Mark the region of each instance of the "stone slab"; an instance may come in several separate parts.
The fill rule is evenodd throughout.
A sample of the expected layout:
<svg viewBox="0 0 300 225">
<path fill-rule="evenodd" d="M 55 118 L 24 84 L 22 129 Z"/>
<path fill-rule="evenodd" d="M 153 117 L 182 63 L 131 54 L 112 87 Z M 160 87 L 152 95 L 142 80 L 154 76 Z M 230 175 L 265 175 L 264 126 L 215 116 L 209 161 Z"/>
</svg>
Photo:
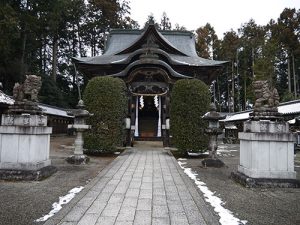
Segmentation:
<svg viewBox="0 0 300 225">
<path fill-rule="evenodd" d="M 17 169 L 32 170 L 41 168 L 41 167 L 50 165 L 51 161 L 49 159 L 50 139 L 50 135 L 52 131 L 52 128 L 46 127 L 31 127 L 9 126 L 0 126 L 0 169 Z"/>
<path fill-rule="evenodd" d="M 275 179 L 257 178 L 253 178 L 246 175 L 242 173 L 238 172 L 234 173 L 233 171 L 231 174 L 231 178 L 237 182 L 241 184 L 246 187 L 251 188 L 258 188 L 256 187 L 263 188 L 300 188 L 300 181 L 295 179 Z"/>
<path fill-rule="evenodd" d="M 179 166 L 174 157 L 162 151 L 162 148 L 149 148 L 145 149 L 134 148 L 126 150 L 116 158 L 109 167 L 88 184 L 89 191 L 81 193 L 69 203 L 71 206 L 66 210 L 62 209 L 62 212 L 50 219 L 44 224 L 59 224 L 67 218 L 75 218 L 76 222 L 83 221 L 90 218 L 93 220 L 91 224 L 94 224 L 94 220 L 98 215 L 98 219 L 95 224 L 136 224 L 140 225 L 145 224 L 197 224 L 195 219 L 199 219 L 200 224 L 218 224 L 218 220 L 204 200 L 194 183 L 187 176 Z M 72 217 L 78 207 L 83 207 L 79 203 L 84 203 L 85 208 L 78 217 Z M 191 201 L 193 206 L 193 213 L 188 212 L 192 209 L 185 205 L 187 200 Z M 97 196 L 95 201 L 91 201 L 90 206 L 88 206 L 89 201 L 92 196 Z M 100 196 L 106 196 L 105 200 L 100 200 Z M 184 191 L 184 195 L 179 194 L 179 190 Z M 91 216 L 85 216 L 88 214 L 94 214 Z"/>
<path fill-rule="evenodd" d="M 296 179 L 296 174 L 294 170 L 294 146 L 295 138 L 294 134 L 281 132 L 277 133 L 273 133 L 267 132 L 266 133 L 260 132 L 255 133 L 253 132 L 243 132 L 239 133 L 240 143 L 240 162 L 238 168 L 238 172 L 243 174 L 252 178 L 281 179 Z M 255 121 L 250 124 L 252 124 L 255 122 L 259 125 L 265 121 Z M 275 126 L 277 122 L 272 122 Z"/>
<path fill-rule="evenodd" d="M 38 115 L 22 114 L 21 115 L 17 114 L 3 114 L 2 117 L 2 126 L 47 126 L 47 116 L 42 115 Z"/>
<path fill-rule="evenodd" d="M 0 180 L 20 181 L 37 181 L 42 180 L 50 176 L 57 171 L 56 167 L 50 165 L 48 166 L 40 168 L 42 169 L 34 170 L 19 170 L 13 169 L 15 170 L 4 169 L 0 169 Z"/>
</svg>

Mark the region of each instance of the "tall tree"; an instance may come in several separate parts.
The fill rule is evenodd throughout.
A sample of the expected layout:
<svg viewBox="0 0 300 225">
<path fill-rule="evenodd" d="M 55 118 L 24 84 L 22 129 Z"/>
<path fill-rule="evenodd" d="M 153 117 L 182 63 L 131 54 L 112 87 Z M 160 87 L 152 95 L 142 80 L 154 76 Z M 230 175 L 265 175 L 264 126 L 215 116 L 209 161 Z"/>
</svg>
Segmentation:
<svg viewBox="0 0 300 225">
<path fill-rule="evenodd" d="M 297 97 L 297 84 L 298 80 L 296 76 L 295 58 L 299 59 L 300 53 L 299 40 L 300 36 L 299 32 L 300 28 L 300 10 L 297 12 L 295 8 L 291 9 L 285 8 L 279 17 L 277 22 L 278 24 L 278 28 L 282 31 L 277 34 L 279 39 L 282 44 L 283 49 L 286 51 L 287 57 L 287 62 L 288 72 L 287 70 L 288 78 L 288 92 L 290 93 L 294 92 L 294 96 Z"/>
<path fill-rule="evenodd" d="M 196 48 L 198 55 L 204 58 L 214 59 L 215 58 L 215 54 L 216 46 L 218 38 L 213 27 L 208 23 L 203 27 L 201 27 L 196 30 L 197 39 L 196 42 Z"/>
<path fill-rule="evenodd" d="M 166 13 L 167 12 L 163 12 L 160 25 L 160 29 L 163 30 L 171 30 L 172 28 L 170 20 Z"/>
</svg>

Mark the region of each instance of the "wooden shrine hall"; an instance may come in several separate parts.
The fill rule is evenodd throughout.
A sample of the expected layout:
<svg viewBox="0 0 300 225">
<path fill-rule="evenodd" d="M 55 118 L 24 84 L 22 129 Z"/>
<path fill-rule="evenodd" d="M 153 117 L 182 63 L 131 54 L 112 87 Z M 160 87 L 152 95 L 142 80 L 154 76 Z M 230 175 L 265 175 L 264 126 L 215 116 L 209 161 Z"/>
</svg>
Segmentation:
<svg viewBox="0 0 300 225">
<path fill-rule="evenodd" d="M 107 40 L 106 47 L 103 54 L 99 56 L 94 57 L 72 58 L 77 70 L 81 72 L 90 79 L 95 76 L 107 76 L 118 77 L 124 80 L 127 86 L 129 94 L 128 114 L 130 117 L 130 131 L 128 131 L 128 145 L 133 139 L 140 140 L 163 140 L 165 147 L 169 142 L 169 114 L 170 92 L 174 83 L 180 79 L 187 79 L 194 78 L 199 79 L 210 85 L 222 68 L 225 62 L 205 59 L 198 56 L 196 52 L 194 35 L 190 32 L 186 31 L 166 31 L 158 30 L 151 19 L 143 30 L 111 30 Z"/>
</svg>

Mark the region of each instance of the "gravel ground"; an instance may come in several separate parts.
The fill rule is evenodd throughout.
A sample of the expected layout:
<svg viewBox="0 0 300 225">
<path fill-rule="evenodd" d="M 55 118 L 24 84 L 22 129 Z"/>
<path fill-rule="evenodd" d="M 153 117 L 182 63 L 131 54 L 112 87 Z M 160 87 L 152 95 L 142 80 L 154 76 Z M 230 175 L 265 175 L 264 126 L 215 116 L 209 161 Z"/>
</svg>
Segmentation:
<svg viewBox="0 0 300 225">
<path fill-rule="evenodd" d="M 90 163 L 85 165 L 78 166 L 69 164 L 64 160 L 67 156 L 71 155 L 73 151 L 70 147 L 74 142 L 74 137 L 51 137 L 51 146 L 50 157 L 52 160 L 52 165 L 56 166 L 58 170 L 54 175 L 42 181 L 24 182 L 12 182 L 0 181 L 0 225 L 19 225 L 42 224 L 33 221 L 48 213 L 51 211 L 53 202 L 58 202 L 60 196 L 68 195 L 68 191 L 77 186 L 83 186 L 93 178 L 116 157 L 112 156 L 100 157 L 90 157 Z"/>
<path fill-rule="evenodd" d="M 184 167 L 190 168 L 198 174 L 198 178 L 207 184 L 208 188 L 224 201 L 225 203 L 224 207 L 233 212 L 236 217 L 242 220 L 247 220 L 249 225 L 296 225 L 300 224 L 300 188 L 277 188 L 265 189 L 257 188 L 253 189 L 244 187 L 234 182 L 230 177 L 231 171 L 236 171 L 239 160 L 239 145 L 221 145 L 219 149 L 221 150 L 221 155 L 218 157 L 227 165 L 222 168 L 203 168 L 201 162 L 201 158 L 189 158 L 184 162 L 188 162 Z M 297 172 L 297 179 L 300 179 L 300 152 L 298 152 L 295 159 L 295 169 Z"/>
</svg>

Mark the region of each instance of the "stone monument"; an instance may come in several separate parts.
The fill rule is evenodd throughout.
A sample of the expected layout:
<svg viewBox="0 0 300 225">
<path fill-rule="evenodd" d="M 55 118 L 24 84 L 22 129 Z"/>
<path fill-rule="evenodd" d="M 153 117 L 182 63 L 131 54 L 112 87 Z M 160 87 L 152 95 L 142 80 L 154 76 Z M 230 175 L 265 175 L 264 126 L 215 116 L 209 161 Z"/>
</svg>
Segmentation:
<svg viewBox="0 0 300 225">
<path fill-rule="evenodd" d="M 9 107 L 8 113 L 2 115 L 2 123 L 0 127 L 0 179 L 13 180 L 39 180 L 49 176 L 56 171 L 55 167 L 51 166 L 51 160 L 49 159 L 50 139 L 50 135 L 52 132 L 52 128 L 47 127 L 47 117 L 42 114 L 42 110 L 38 107 L 37 100 L 37 96 L 41 86 L 41 77 L 29 74 L 23 84 L 16 83 L 12 93 L 15 100 L 14 104 Z"/>
<path fill-rule="evenodd" d="M 240 146 L 240 160 L 237 173 L 232 173 L 233 178 L 246 186 L 251 187 L 261 186 L 264 187 L 300 187 L 299 181 L 296 180 L 296 173 L 294 170 L 294 150 L 295 136 L 289 132 L 289 124 L 283 121 L 280 113 L 278 112 L 279 96 L 276 89 L 271 87 L 268 81 L 254 81 L 253 86 L 256 99 L 253 112 L 250 115 L 250 120 L 246 121 L 244 124 L 243 132 L 239 132 Z"/>
</svg>

